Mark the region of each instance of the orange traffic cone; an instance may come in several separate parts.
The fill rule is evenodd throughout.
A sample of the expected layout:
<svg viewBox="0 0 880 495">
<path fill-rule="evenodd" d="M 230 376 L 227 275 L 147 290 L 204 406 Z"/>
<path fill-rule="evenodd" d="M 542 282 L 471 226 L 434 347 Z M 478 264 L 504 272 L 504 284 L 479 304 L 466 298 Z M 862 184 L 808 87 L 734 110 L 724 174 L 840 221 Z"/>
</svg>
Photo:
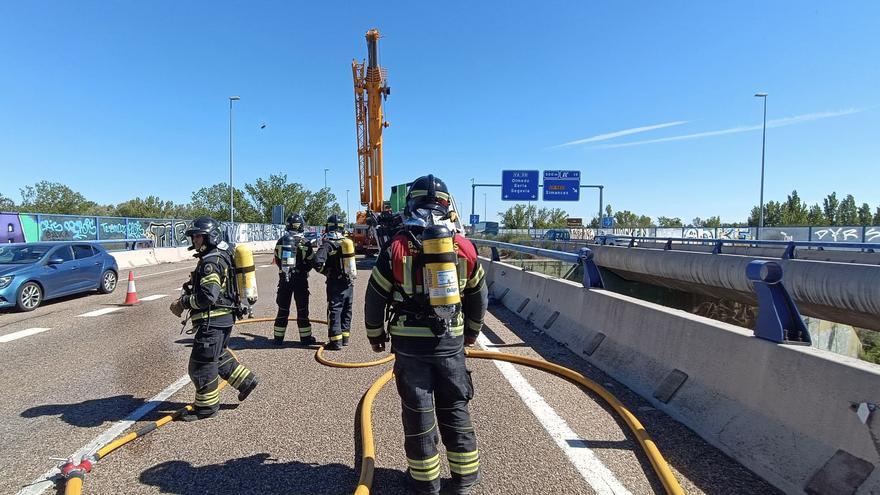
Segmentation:
<svg viewBox="0 0 880 495">
<path fill-rule="evenodd" d="M 122 305 L 136 305 L 140 302 L 137 297 L 135 283 L 133 274 L 130 270 L 128 280 L 128 287 L 125 299 Z"/>
</svg>

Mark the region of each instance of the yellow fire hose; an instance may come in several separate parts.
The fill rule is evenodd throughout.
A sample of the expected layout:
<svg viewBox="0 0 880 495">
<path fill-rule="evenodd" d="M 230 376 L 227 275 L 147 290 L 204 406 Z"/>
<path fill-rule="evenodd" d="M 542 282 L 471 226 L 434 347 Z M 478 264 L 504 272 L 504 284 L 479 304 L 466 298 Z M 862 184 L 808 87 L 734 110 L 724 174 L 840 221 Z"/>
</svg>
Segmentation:
<svg viewBox="0 0 880 495">
<path fill-rule="evenodd" d="M 633 433 L 647 456 L 655 472 L 669 495 L 683 495 L 684 492 L 656 445 L 633 413 L 626 408 L 622 403 L 602 386 L 573 370 L 550 362 L 507 353 L 483 351 L 466 349 L 466 354 L 469 358 L 506 361 L 527 366 L 554 374 L 589 389 L 598 395 L 622 418 Z M 354 495 L 365 495 L 370 493 L 375 463 L 375 451 L 371 420 L 372 404 L 378 392 L 393 377 L 393 371 L 389 370 L 372 384 L 365 394 L 360 418 L 361 428 L 361 437 L 363 448 L 361 474 Z M 346 363 L 330 361 L 323 357 L 323 346 L 314 354 L 317 361 L 328 366 L 342 368 L 352 368 L 373 366 L 394 360 L 393 353 L 380 360 L 362 363 Z"/>
</svg>

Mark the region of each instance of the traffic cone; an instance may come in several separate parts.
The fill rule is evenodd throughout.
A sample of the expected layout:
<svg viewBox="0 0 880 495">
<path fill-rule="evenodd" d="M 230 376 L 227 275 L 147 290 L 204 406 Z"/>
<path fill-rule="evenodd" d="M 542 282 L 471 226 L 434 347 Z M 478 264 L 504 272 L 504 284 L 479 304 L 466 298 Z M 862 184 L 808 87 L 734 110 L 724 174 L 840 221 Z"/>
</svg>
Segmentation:
<svg viewBox="0 0 880 495">
<path fill-rule="evenodd" d="M 128 287 L 125 299 L 122 305 L 136 305 L 140 302 L 137 297 L 134 277 L 132 272 L 130 270 L 128 280 Z"/>
</svg>

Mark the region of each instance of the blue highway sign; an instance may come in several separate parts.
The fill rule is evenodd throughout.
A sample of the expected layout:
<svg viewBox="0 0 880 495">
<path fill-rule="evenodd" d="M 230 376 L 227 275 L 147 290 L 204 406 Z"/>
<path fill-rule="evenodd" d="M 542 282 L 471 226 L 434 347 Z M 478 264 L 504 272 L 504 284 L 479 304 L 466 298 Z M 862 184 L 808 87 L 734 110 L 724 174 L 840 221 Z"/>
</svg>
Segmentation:
<svg viewBox="0 0 880 495">
<path fill-rule="evenodd" d="M 580 189 L 580 171 L 550 170 L 545 170 L 543 176 L 543 201 L 578 201 Z"/>
<path fill-rule="evenodd" d="M 607 229 L 613 228 L 614 224 L 614 217 L 610 216 L 603 216 L 602 221 L 602 228 L 606 228 Z"/>
<path fill-rule="evenodd" d="M 470 222 L 468 222 L 472 225 L 479 223 L 480 219 L 480 216 L 477 214 L 471 214 L 470 217 Z"/>
<path fill-rule="evenodd" d="M 502 200 L 509 201 L 538 201 L 539 177 L 539 171 L 535 170 L 502 170 Z"/>
</svg>

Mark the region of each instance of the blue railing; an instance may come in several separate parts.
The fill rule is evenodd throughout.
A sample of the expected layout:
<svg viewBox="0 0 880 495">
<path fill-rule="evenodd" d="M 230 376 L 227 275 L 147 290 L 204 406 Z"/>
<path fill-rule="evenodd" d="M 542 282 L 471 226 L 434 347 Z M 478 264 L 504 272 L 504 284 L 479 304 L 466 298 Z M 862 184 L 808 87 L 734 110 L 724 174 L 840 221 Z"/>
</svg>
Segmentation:
<svg viewBox="0 0 880 495">
<path fill-rule="evenodd" d="M 783 270 L 780 264 L 774 261 L 764 260 L 756 260 L 749 263 L 746 268 L 746 275 L 751 282 L 758 302 L 758 317 L 754 336 L 778 343 L 809 345 L 811 341 L 808 331 L 792 298 L 782 283 Z M 487 247 L 491 249 L 491 262 L 500 262 L 500 249 L 513 251 L 571 263 L 582 263 L 584 270 L 583 284 L 585 288 L 604 288 L 604 284 L 598 267 L 593 259 L 593 252 L 587 247 L 580 247 L 578 254 L 574 253 L 481 239 L 471 239 L 477 247 Z M 783 245 L 789 245 L 787 241 L 746 241 L 746 243 L 759 242 L 777 242 Z"/>
<path fill-rule="evenodd" d="M 629 247 L 637 247 L 643 242 L 647 242 L 663 244 L 663 250 L 673 250 L 676 245 L 704 245 L 713 246 L 712 254 L 723 254 L 723 246 L 750 247 L 774 247 L 784 249 L 782 259 L 795 259 L 797 247 L 820 250 L 833 249 L 858 250 L 862 252 L 873 253 L 878 249 L 877 244 L 845 242 L 798 241 L 760 240 L 707 239 L 652 237 L 603 235 L 595 238 L 592 243 L 602 245 L 621 245 L 618 240 L 628 240 L 625 244 Z"/>
</svg>

